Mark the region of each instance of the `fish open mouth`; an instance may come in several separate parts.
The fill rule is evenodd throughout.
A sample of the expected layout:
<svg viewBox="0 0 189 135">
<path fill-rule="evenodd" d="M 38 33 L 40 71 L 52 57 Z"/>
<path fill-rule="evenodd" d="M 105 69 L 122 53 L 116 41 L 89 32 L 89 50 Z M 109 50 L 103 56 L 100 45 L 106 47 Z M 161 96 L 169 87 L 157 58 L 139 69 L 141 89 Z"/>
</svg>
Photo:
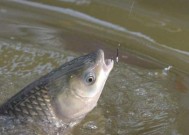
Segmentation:
<svg viewBox="0 0 189 135">
<path fill-rule="evenodd" d="M 106 71 L 110 72 L 112 70 L 114 63 L 115 62 L 111 59 L 105 59 L 104 52 L 103 50 L 98 50 L 98 52 L 101 56 L 101 58 L 103 61 L 103 66 Z"/>
<path fill-rule="evenodd" d="M 104 61 L 104 65 L 106 66 L 104 66 L 106 70 L 107 70 L 111 71 L 113 67 L 114 61 L 111 59 L 105 59 Z"/>
<path fill-rule="evenodd" d="M 108 66 L 112 64 L 113 60 L 111 59 L 106 59 L 104 60 L 106 65 L 107 66 Z"/>
</svg>

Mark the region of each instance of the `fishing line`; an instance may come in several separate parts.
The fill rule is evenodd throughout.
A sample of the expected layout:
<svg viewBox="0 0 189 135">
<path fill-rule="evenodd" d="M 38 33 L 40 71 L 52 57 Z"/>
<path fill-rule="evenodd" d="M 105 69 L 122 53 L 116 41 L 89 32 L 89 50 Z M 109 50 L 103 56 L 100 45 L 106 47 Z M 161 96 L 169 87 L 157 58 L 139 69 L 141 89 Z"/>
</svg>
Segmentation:
<svg viewBox="0 0 189 135">
<path fill-rule="evenodd" d="M 116 60 L 117 64 L 119 60 L 119 49 L 117 48 Z"/>
</svg>

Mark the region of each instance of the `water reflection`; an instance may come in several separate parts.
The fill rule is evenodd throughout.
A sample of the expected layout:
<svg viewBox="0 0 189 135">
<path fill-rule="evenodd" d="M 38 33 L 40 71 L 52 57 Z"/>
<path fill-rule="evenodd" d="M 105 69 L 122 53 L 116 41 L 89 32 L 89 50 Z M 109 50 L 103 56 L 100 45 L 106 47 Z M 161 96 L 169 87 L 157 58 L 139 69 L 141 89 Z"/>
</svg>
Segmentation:
<svg viewBox="0 0 189 135">
<path fill-rule="evenodd" d="M 57 52 L 48 51 L 35 48 L 31 47 L 33 48 L 23 46 L 21 43 L 15 44 L 11 43 L 1 42 L 0 45 L 0 74 L 9 75 L 15 75 L 24 77 L 25 76 L 30 76 L 33 74 L 41 74 L 51 70 L 61 63 L 64 63 L 66 58 L 65 57 L 64 55 Z M 31 70 L 32 67 L 32 72 Z"/>
<path fill-rule="evenodd" d="M 168 64 L 174 66 L 177 70 L 182 69 L 182 71 L 188 72 L 188 56 L 187 47 L 184 49 L 188 38 L 186 39 L 187 31 L 182 32 L 182 34 L 176 35 L 176 37 L 172 35 L 172 32 L 168 33 L 164 31 L 159 31 L 159 28 L 152 29 L 145 23 L 150 23 L 155 24 L 152 17 L 152 16 L 156 15 L 156 21 L 165 17 L 157 16 L 157 13 L 151 12 L 152 14 L 149 18 L 148 12 L 147 14 L 148 18 L 144 17 L 147 11 L 143 9 L 138 5 L 135 10 L 137 11 L 137 16 L 134 16 L 135 18 L 146 22 L 141 22 L 140 27 L 138 30 L 132 29 L 134 26 L 127 25 L 132 28 L 128 28 L 125 24 L 121 24 L 126 21 L 120 18 L 115 20 L 109 21 L 106 19 L 107 15 L 103 16 L 103 18 L 96 14 L 92 16 L 90 15 L 92 10 L 84 10 L 78 6 L 78 11 L 76 7 L 68 7 L 64 6 L 60 7 L 57 2 L 51 3 L 44 3 L 29 1 L 17 1 L 13 1 L 22 5 L 26 5 L 33 8 L 37 8 L 41 10 L 46 10 L 50 15 L 56 13 L 58 17 L 58 13 L 64 16 L 62 19 L 62 24 L 68 29 L 73 29 L 78 30 L 82 32 L 86 32 L 95 36 L 99 36 L 105 38 L 109 40 L 119 40 L 125 48 L 127 48 L 143 54 L 147 54 L 148 57 L 152 57 L 160 61 Z M 131 23 L 135 24 L 135 27 L 139 27 L 138 21 L 130 19 L 127 23 Z M 166 39 L 170 39 L 170 41 L 165 42 L 161 34 L 167 34 Z M 176 48 L 174 44 L 173 46 L 172 40 L 177 39 L 179 35 L 183 35 L 173 43 L 178 42 Z M 172 27 L 174 19 L 168 18 L 170 23 L 170 27 Z M 88 7 L 95 8 L 96 6 L 91 3 Z M 111 2 L 111 6 L 104 4 L 109 8 L 113 10 L 112 3 Z M 185 42 L 184 45 L 181 41 L 182 38 Z M 99 7 L 103 5 L 97 2 Z M 124 15 L 126 11 L 123 11 L 121 15 Z M 142 28 L 143 32 L 137 31 Z M 180 50 L 179 46 L 181 46 L 181 42 L 183 44 Z M 120 19 L 122 21 L 115 22 Z M 157 32 L 157 36 L 153 34 Z M 125 2 L 124 5 L 128 5 Z M 169 26 L 165 29 L 169 29 Z M 59 19 L 61 18 L 56 18 L 56 20 Z M 48 22 L 49 23 L 55 23 L 53 22 Z M 160 40 L 159 37 L 162 37 Z M 175 25 L 181 25 L 180 24 Z M 60 4 L 63 5 L 65 4 Z"/>
</svg>

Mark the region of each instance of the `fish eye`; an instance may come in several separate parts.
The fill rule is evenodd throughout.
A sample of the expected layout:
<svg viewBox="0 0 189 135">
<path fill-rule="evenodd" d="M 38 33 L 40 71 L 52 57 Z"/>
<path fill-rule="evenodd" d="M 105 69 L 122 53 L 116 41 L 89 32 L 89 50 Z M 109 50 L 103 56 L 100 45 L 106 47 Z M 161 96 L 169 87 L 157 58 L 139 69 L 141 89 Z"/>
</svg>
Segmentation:
<svg viewBox="0 0 189 135">
<path fill-rule="evenodd" d="M 88 73 L 90 74 L 87 74 L 85 78 L 85 82 L 89 85 L 93 84 L 95 81 L 95 75 L 92 73 Z"/>
</svg>

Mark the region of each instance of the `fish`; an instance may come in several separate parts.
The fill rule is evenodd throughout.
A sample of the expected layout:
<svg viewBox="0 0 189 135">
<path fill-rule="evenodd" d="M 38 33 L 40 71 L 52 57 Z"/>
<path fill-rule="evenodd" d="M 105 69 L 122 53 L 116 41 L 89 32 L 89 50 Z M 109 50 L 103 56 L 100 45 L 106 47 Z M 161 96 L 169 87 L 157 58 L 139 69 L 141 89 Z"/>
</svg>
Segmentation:
<svg viewBox="0 0 189 135">
<path fill-rule="evenodd" d="M 65 128 L 71 128 L 76 125 L 96 106 L 105 84 L 108 77 L 114 65 L 114 61 L 111 59 L 105 59 L 103 50 L 99 49 L 86 55 L 76 58 L 64 64 L 38 79 L 25 87 L 19 92 L 9 99 L 3 104 L 0 107 L 0 115 L 9 116 L 14 117 L 18 119 L 30 119 L 38 121 L 43 121 L 51 123 L 51 124 L 59 122 Z"/>
</svg>

